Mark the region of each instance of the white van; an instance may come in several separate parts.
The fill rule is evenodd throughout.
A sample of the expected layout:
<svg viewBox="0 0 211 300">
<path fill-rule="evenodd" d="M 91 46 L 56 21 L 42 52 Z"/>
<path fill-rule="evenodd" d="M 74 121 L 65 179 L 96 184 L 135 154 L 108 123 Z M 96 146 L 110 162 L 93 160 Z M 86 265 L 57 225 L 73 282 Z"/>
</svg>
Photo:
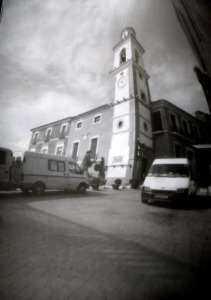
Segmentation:
<svg viewBox="0 0 211 300">
<path fill-rule="evenodd" d="M 155 159 L 151 166 L 145 179 L 142 187 L 141 198 L 143 203 L 146 203 L 150 201 L 154 201 L 158 200 L 169 201 L 179 200 L 187 197 L 196 194 L 197 186 L 196 182 L 195 182 L 191 166 L 187 158 L 167 158 L 163 159 Z"/>
<path fill-rule="evenodd" d="M 88 188 L 89 182 L 88 177 L 82 172 L 80 168 L 74 160 L 69 157 L 59 156 L 26 151 L 24 155 L 22 167 L 22 177 L 20 187 L 22 191 L 26 192 L 31 189 L 34 194 L 39 195 L 43 194 L 45 190 L 55 189 L 62 190 L 77 191 L 81 193 L 85 193 L 87 186 Z"/>
</svg>

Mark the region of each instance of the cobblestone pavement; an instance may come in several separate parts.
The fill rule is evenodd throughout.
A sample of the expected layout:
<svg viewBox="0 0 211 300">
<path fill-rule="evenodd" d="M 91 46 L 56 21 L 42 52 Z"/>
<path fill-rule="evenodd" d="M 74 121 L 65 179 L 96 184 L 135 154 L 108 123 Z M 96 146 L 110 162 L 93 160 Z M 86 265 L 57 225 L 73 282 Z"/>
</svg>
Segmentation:
<svg viewBox="0 0 211 300">
<path fill-rule="evenodd" d="M 211 232 L 210 208 L 198 209 L 177 209 L 142 204 L 140 200 L 140 191 L 110 191 L 88 191 L 87 195 L 69 195 L 61 193 L 51 193 L 39 198 L 17 194 L 7 193 L 0 195 L 0 299 L 31 300 L 66 300 L 96 300 L 100 299 L 116 300 L 121 299 L 126 300 L 141 299 L 139 300 L 167 299 L 210 299 L 210 289 L 209 285 L 211 276 L 210 268 Z"/>
</svg>

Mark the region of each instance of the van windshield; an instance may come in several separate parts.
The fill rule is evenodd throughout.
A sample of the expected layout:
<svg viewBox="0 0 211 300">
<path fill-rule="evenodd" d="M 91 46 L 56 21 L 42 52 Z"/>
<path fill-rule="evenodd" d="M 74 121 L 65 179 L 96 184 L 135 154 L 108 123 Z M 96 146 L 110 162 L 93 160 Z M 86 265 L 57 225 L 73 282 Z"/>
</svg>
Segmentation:
<svg viewBox="0 0 211 300">
<path fill-rule="evenodd" d="M 148 174 L 148 176 L 165 177 L 189 177 L 190 175 L 189 169 L 188 165 L 184 164 L 155 164 L 150 167 Z"/>
</svg>

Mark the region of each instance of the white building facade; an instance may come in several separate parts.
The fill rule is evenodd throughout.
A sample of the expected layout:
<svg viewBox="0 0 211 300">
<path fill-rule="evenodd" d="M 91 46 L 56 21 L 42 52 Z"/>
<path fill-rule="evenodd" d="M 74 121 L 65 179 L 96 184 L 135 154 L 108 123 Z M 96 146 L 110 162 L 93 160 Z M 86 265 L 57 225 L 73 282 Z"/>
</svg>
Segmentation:
<svg viewBox="0 0 211 300">
<path fill-rule="evenodd" d="M 28 150 L 33 151 L 67 156 L 71 156 L 80 164 L 87 150 L 91 150 L 91 157 L 93 161 L 98 161 L 103 157 L 105 161 L 106 171 L 106 179 L 108 184 L 113 183 L 114 180 L 118 178 L 122 180 L 122 184 L 128 184 L 131 178 L 136 178 L 140 180 L 151 162 L 153 143 L 152 136 L 151 113 L 150 108 L 151 102 L 148 82 L 149 76 L 145 69 L 143 55 L 145 51 L 136 38 L 136 33 L 132 27 L 127 27 L 122 31 L 120 41 L 113 47 L 114 55 L 114 64 L 112 74 L 114 85 L 114 99 L 113 103 L 101 106 L 82 114 L 61 120 L 32 129 L 32 138 Z"/>
</svg>

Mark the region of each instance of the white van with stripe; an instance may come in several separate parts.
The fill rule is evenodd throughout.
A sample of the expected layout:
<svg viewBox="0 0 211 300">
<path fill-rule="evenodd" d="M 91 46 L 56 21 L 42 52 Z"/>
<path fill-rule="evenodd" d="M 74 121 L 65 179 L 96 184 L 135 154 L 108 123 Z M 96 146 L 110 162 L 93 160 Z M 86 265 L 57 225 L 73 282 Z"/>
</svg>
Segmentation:
<svg viewBox="0 0 211 300">
<path fill-rule="evenodd" d="M 89 180 L 87 176 L 83 172 L 74 160 L 69 157 L 60 156 L 26 151 L 24 155 L 22 167 L 22 176 L 20 186 L 21 190 L 25 192 L 32 190 L 33 194 L 39 195 L 43 194 L 45 190 L 60 190 L 77 191 L 80 193 L 85 193 L 87 188 L 89 185 Z"/>
</svg>

